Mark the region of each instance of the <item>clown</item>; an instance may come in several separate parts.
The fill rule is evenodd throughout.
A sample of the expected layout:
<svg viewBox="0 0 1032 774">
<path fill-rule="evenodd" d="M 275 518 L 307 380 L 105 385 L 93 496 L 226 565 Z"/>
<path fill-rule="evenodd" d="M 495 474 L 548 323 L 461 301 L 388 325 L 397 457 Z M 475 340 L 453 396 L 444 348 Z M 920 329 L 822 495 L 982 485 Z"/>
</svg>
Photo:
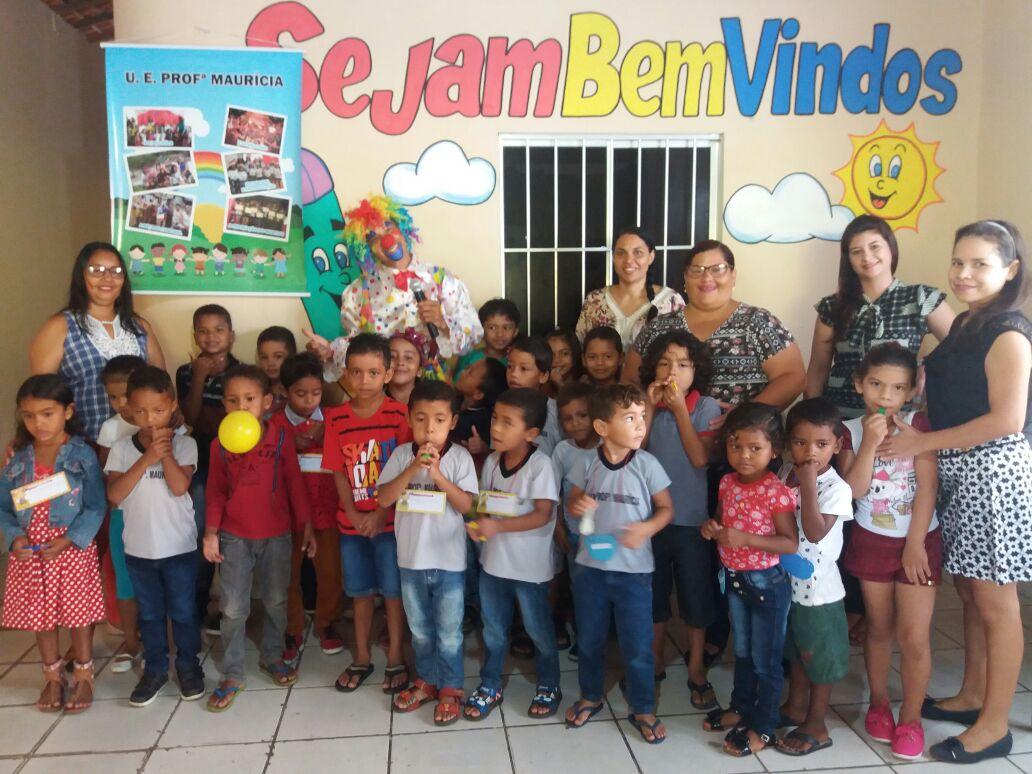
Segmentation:
<svg viewBox="0 0 1032 774">
<path fill-rule="evenodd" d="M 482 338 L 483 330 L 465 284 L 444 268 L 422 263 L 412 255 L 412 245 L 419 238 L 407 209 L 388 197 L 381 195 L 362 200 L 359 206 L 345 214 L 344 242 L 353 265 L 362 265 L 363 273 L 345 289 L 341 301 L 341 323 L 343 335 L 332 342 L 307 330 L 308 346 L 324 363 L 324 376 L 329 381 L 338 381 L 343 374 L 348 341 L 360 332 L 373 332 L 387 337 L 412 329 L 427 336 L 423 375 L 430 378 L 445 378 L 440 362 L 455 355 L 465 354 Z M 425 300 L 415 299 L 420 290 Z"/>
</svg>

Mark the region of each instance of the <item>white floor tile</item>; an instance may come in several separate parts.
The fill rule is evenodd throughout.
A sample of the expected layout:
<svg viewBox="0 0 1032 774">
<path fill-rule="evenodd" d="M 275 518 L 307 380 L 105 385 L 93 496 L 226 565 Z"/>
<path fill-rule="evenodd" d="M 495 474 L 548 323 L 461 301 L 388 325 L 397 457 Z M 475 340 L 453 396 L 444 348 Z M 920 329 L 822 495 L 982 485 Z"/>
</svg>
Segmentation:
<svg viewBox="0 0 1032 774">
<path fill-rule="evenodd" d="M 1009 756 L 1009 760 L 1023 772 L 1026 774 L 1032 774 L 1032 753 L 1026 753 L 1022 754 Z"/>
<path fill-rule="evenodd" d="M 187 772 L 231 771 L 240 774 L 260 773 L 266 765 L 270 744 L 244 744 L 242 745 L 217 745 L 191 748 L 157 749 L 151 755 L 144 769 L 145 774 L 180 774 Z"/>
<path fill-rule="evenodd" d="M 849 658 L 850 669 L 846 676 L 833 687 L 831 695 L 831 704 L 849 704 L 866 702 L 869 698 L 869 693 L 863 656 L 857 655 Z M 897 700 L 902 698 L 902 684 L 899 674 L 894 670 L 890 670 L 888 681 L 889 694 L 890 700 Z"/>
<path fill-rule="evenodd" d="M 0 750 L 7 755 L 20 755 L 28 753 L 32 750 L 47 731 L 59 721 L 61 715 L 49 713 L 41 713 L 30 707 L 0 707 Z"/>
<path fill-rule="evenodd" d="M 0 681 L 0 705 L 5 706 L 35 704 L 39 697 L 44 685 L 44 681 L 39 663 L 35 664 L 20 664 L 9 668 Z"/>
<path fill-rule="evenodd" d="M 113 753 L 65 756 L 33 757 L 21 771 L 27 774 L 67 774 L 71 771 L 81 774 L 135 774 L 142 764 L 145 756 L 145 752 L 135 752 L 131 753 Z"/>
<path fill-rule="evenodd" d="M 390 733 L 390 698 L 377 686 L 363 687 L 350 694 L 341 693 L 331 688 L 321 687 L 302 689 L 295 688 L 291 691 L 276 740 L 292 740 L 377 735 Z"/>
<path fill-rule="evenodd" d="M 835 766 L 858 767 L 880 764 L 882 759 L 869 747 L 866 739 L 833 713 L 829 713 L 826 719 L 833 745 L 825 749 L 806 756 L 793 757 L 772 749 L 761 752 L 759 756 L 765 767 L 772 772 L 830 768 Z"/>
<path fill-rule="evenodd" d="M 337 679 L 347 666 L 351 664 L 351 654 L 347 651 L 334 655 L 327 655 L 321 652 L 316 641 L 315 647 L 310 644 L 303 653 L 298 669 L 298 681 L 294 685 L 301 688 L 320 687 L 332 687 Z M 365 685 L 370 685 L 375 681 L 377 685 L 382 681 L 382 663 L 376 665 L 379 670 L 367 679 Z"/>
<path fill-rule="evenodd" d="M 142 708 L 132 708 L 125 702 L 115 700 L 95 701 L 90 709 L 80 714 L 64 716 L 39 749 L 39 753 L 98 752 L 144 749 L 154 744 L 179 700 L 160 696 L 149 706 Z"/>
<path fill-rule="evenodd" d="M 755 755 L 737 759 L 722 751 L 723 733 L 705 733 L 697 716 L 662 717 L 667 733 L 666 741 L 656 745 L 647 744 L 637 731 L 625 720 L 620 720 L 620 727 L 628 740 L 634 756 L 644 774 L 681 774 L 686 770 L 727 774 L 734 774 L 742 772 L 761 772 L 765 770 Z"/>
<path fill-rule="evenodd" d="M 253 691 L 249 688 L 238 695 L 233 705 L 221 713 L 213 713 L 205 710 L 205 700 L 181 703 L 160 741 L 161 747 L 192 747 L 205 744 L 236 743 L 271 741 L 279 721 L 282 707 L 287 697 L 286 691 Z"/>
<path fill-rule="evenodd" d="M 897 764 L 893 770 L 901 774 L 957 774 L 958 768 L 957 764 L 933 761 L 919 763 L 907 764 Z M 964 774 L 1009 774 L 1014 771 L 1006 761 L 996 759 L 968 765 L 962 767 Z"/>
<path fill-rule="evenodd" d="M 374 774 L 388 771 L 387 759 L 390 739 L 384 736 L 326 740 L 276 742 L 267 774 L 309 774 L 313 772 L 327 772 L 344 771 Z"/>
<path fill-rule="evenodd" d="M 35 660 L 39 661 L 38 651 L 35 647 L 36 641 L 34 632 L 16 630 L 0 630 L 0 663 L 12 663 L 18 661 L 31 649 L 36 653 Z"/>
<path fill-rule="evenodd" d="M 0 759 L 0 774 L 12 774 L 22 763 L 24 759 L 18 758 L 6 758 L 4 759 Z"/>
<path fill-rule="evenodd" d="M 635 772 L 636 768 L 619 728 L 614 721 L 587 724 L 579 729 L 570 730 L 560 725 L 544 725 L 524 726 L 507 730 L 516 774 L 601 774 L 618 774 Z"/>
<path fill-rule="evenodd" d="M 391 772 L 410 772 L 414 773 L 437 772 L 480 774 L 511 774 L 512 770 L 504 730 L 499 728 L 470 729 L 461 726 L 462 730 L 425 736 L 413 735 L 400 736 L 394 739 L 391 748 Z"/>
</svg>

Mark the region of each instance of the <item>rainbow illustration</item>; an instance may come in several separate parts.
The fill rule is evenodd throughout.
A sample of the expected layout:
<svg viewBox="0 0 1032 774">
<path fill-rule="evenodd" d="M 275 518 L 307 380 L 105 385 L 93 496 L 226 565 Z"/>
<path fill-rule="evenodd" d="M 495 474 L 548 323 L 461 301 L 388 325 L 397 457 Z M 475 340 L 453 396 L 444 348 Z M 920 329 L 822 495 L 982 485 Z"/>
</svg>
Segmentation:
<svg viewBox="0 0 1032 774">
<path fill-rule="evenodd" d="M 206 179 L 215 181 L 220 184 L 224 183 L 224 173 L 222 157 L 220 153 L 208 151 L 196 151 L 194 155 L 197 172 L 200 181 Z"/>
</svg>

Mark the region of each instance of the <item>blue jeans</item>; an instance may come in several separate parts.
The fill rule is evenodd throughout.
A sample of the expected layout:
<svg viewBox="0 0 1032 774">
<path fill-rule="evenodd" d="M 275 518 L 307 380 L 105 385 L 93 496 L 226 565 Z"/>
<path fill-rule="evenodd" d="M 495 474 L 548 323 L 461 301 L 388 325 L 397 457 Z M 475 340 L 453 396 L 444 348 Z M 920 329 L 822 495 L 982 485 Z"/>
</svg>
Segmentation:
<svg viewBox="0 0 1032 774">
<path fill-rule="evenodd" d="M 536 648 L 537 685 L 554 688 L 559 686 L 559 662 L 555 639 L 555 629 L 548 597 L 549 582 L 535 583 L 497 577 L 487 573 L 481 566 L 479 586 L 486 658 L 480 675 L 482 686 L 497 691 L 502 687 L 502 671 L 515 604 L 518 600 L 525 628 Z"/>
<path fill-rule="evenodd" d="M 417 676 L 426 682 L 439 688 L 463 688 L 463 641 L 462 624 L 464 608 L 464 572 L 437 569 L 415 570 L 400 568 L 402 598 L 412 638 Z"/>
<path fill-rule="evenodd" d="M 627 699 L 631 713 L 637 715 L 652 714 L 655 707 L 651 573 L 611 572 L 581 565 L 573 575 L 574 600 L 579 653 L 578 673 L 581 698 L 595 703 L 604 699 L 604 658 L 611 614 L 615 619 L 616 630 L 625 670 Z"/>
<path fill-rule="evenodd" d="M 725 571 L 727 579 L 726 588 L 733 634 L 735 660 L 733 689 L 730 708 L 742 716 L 744 724 L 759 734 L 773 734 L 778 723 L 780 699 L 784 680 L 782 659 L 788 614 L 791 602 L 791 585 L 787 572 L 779 565 L 765 570 L 739 571 L 734 574 L 745 593 L 734 591 L 732 577 Z"/>
<path fill-rule="evenodd" d="M 160 559 L 146 559 L 125 555 L 126 566 L 134 589 L 139 612 L 138 620 L 144 651 L 145 671 L 158 675 L 166 675 L 169 664 L 169 647 L 166 619 L 170 619 L 177 652 L 175 662 L 176 670 L 180 675 L 200 669 L 198 654 L 201 648 L 200 624 L 194 602 L 197 561 L 196 552 L 189 552 Z"/>
<path fill-rule="evenodd" d="M 189 491 L 193 505 L 198 537 L 198 548 L 196 562 L 195 604 L 202 623 L 207 615 L 211 588 L 215 576 L 216 565 L 207 561 L 203 553 L 203 539 L 205 532 L 206 483 L 207 475 L 207 470 L 198 469 L 192 477 Z"/>
</svg>

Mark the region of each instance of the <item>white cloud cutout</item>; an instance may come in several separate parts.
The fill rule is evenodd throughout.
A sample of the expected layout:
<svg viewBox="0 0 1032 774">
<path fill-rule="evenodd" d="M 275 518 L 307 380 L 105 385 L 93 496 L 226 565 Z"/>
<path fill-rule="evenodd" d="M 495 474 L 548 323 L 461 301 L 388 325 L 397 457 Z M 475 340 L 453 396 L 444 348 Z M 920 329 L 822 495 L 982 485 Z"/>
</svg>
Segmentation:
<svg viewBox="0 0 1032 774">
<path fill-rule="evenodd" d="M 288 174 L 294 172 L 294 161 L 292 157 L 285 156 L 280 158 L 280 165 L 283 172 Z"/>
<path fill-rule="evenodd" d="M 455 204 L 474 205 L 485 201 L 492 195 L 496 181 L 496 174 L 492 164 L 485 159 L 477 157 L 468 159 L 462 148 L 454 142 L 445 139 L 431 145 L 424 150 L 417 163 L 406 162 L 395 164 L 388 168 L 383 179 L 383 189 L 385 193 L 405 205 L 418 205 L 435 198 Z"/>
<path fill-rule="evenodd" d="M 195 137 L 207 137 L 211 129 L 210 125 L 198 108 L 174 108 L 175 112 L 180 112 L 183 116 L 187 123 L 192 128 Z"/>
<path fill-rule="evenodd" d="M 217 187 L 217 192 L 224 195 L 228 195 L 228 190 L 226 184 L 222 184 Z"/>
<path fill-rule="evenodd" d="M 795 243 L 812 239 L 839 240 L 846 225 L 856 217 L 846 206 L 831 205 L 828 193 L 817 179 L 806 173 L 792 173 L 781 179 L 772 192 L 760 184 L 749 184 L 739 189 L 731 196 L 724 210 L 724 224 L 731 235 L 738 241 L 749 244 L 766 241 L 774 243 Z"/>
</svg>

